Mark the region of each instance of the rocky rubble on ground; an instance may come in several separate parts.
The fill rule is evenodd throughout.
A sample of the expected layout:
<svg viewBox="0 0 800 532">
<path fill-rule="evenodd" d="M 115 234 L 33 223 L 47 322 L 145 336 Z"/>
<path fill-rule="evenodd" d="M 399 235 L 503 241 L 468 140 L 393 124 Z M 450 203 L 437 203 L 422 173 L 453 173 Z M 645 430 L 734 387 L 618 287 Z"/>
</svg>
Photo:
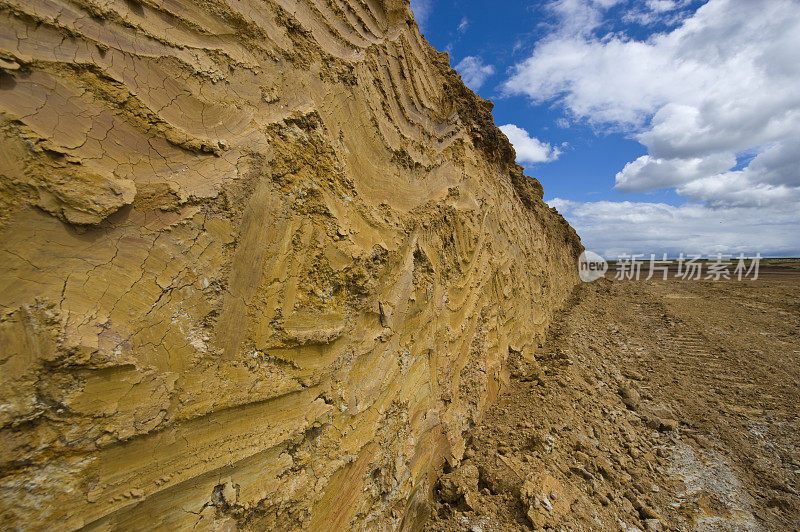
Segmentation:
<svg viewBox="0 0 800 532">
<path fill-rule="evenodd" d="M 656 508 L 665 503 L 659 487 L 666 482 L 667 448 L 673 436 L 674 423 L 660 418 L 665 412 L 646 406 L 636 390 L 635 381 L 604 360 L 606 351 L 616 348 L 612 339 L 584 338 L 579 335 L 563 338 L 561 327 L 554 326 L 544 349 L 532 360 L 516 359 L 509 392 L 488 413 L 482 425 L 473 431 L 464 461 L 441 479 L 447 486 L 445 498 L 440 484 L 437 518 L 429 527 L 438 530 L 472 530 L 558 529 L 562 530 L 597 529 L 661 530 L 664 525 Z M 477 473 L 477 482 L 463 482 L 454 488 L 451 483 L 464 479 L 463 468 Z"/>
<path fill-rule="evenodd" d="M 720 345 L 693 343 L 675 348 L 661 339 L 659 325 L 650 315 L 670 325 L 677 318 L 656 302 L 658 297 L 675 297 L 660 284 L 644 287 L 602 280 L 579 288 L 568 309 L 554 323 L 544 347 L 531 357 L 517 357 L 512 364 L 511 383 L 507 394 L 489 410 L 482 424 L 470 432 L 463 461 L 447 465 L 438 488 L 436 510 L 427 530 L 644 530 L 753 531 L 788 529 L 800 524 L 800 499 L 796 494 L 797 473 L 792 471 L 800 450 L 796 433 L 776 432 L 797 424 L 797 411 L 787 402 L 774 417 L 787 420 L 774 424 L 752 423 L 749 433 L 734 428 L 730 435 L 744 439 L 726 440 L 727 420 L 721 417 L 734 408 L 756 410 L 762 396 L 736 397 L 743 389 L 712 387 L 714 397 L 734 401 L 728 407 L 704 402 L 709 379 L 718 375 L 697 369 L 679 376 L 665 361 L 675 358 L 680 367 L 687 366 L 696 353 L 724 349 Z M 744 285 L 741 298 L 730 300 L 737 308 L 757 294 Z M 682 308 L 684 321 L 695 312 L 709 319 L 703 306 Z M 772 359 L 771 372 L 796 371 L 796 362 L 783 367 Z M 750 454 L 751 441 L 763 446 L 762 454 Z M 773 380 L 772 393 L 778 393 L 783 381 Z M 787 399 L 797 401 L 796 391 L 787 390 Z M 680 331 L 663 331 L 678 338 Z M 797 340 L 791 331 L 784 338 Z M 753 463 L 760 464 L 753 477 Z M 641 307 L 652 309 L 644 316 Z"/>
</svg>

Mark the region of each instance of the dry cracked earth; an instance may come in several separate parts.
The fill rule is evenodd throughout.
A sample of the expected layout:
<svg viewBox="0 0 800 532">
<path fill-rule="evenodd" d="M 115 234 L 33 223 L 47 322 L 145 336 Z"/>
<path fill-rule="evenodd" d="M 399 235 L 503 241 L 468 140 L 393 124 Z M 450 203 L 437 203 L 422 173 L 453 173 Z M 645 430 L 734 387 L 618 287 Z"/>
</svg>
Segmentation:
<svg viewBox="0 0 800 532">
<path fill-rule="evenodd" d="M 515 163 L 514 149 L 492 120 L 492 104 L 470 92 L 450 65 L 421 35 L 407 0 L 0 0 L 0 530 L 230 530 L 388 530 L 420 527 L 443 462 L 460 462 L 464 449 L 462 434 L 475 426 L 503 387 L 508 349 L 527 354 L 538 346 L 554 314 L 576 284 L 580 240 L 564 219 L 542 201 L 542 186 Z"/>
<path fill-rule="evenodd" d="M 773 274 L 753 283 L 599 283 L 580 287 L 563 316 L 553 317 L 574 289 L 581 240 L 560 214 L 543 202 L 542 186 L 515 163 L 515 150 L 492 120 L 492 103 L 473 94 L 419 31 L 407 0 L 0 0 L 0 530 L 275 530 L 516 529 L 535 526 L 567 529 L 690 528 L 798 529 L 797 441 L 798 276 Z"/>
<path fill-rule="evenodd" d="M 437 488 L 436 508 L 427 530 L 515 530 L 522 529 L 587 530 L 800 530 L 800 437 L 798 407 L 800 400 L 800 269 L 768 267 L 757 281 L 616 281 L 605 279 L 579 287 L 534 361 L 517 360 L 509 389 L 472 434 L 464 460 L 456 469 L 446 470 Z"/>
</svg>

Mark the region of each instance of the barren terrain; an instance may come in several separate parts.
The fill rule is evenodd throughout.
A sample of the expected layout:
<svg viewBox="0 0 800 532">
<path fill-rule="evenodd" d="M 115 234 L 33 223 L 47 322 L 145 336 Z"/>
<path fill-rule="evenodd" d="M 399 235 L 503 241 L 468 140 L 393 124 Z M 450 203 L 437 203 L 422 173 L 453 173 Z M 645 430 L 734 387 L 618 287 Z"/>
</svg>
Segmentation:
<svg viewBox="0 0 800 532">
<path fill-rule="evenodd" d="M 535 362 L 520 361 L 508 391 L 472 434 L 466 460 L 444 476 L 438 487 L 438 502 L 430 530 L 506 530 L 540 526 L 571 530 L 795 530 L 800 529 L 800 432 L 798 413 L 800 394 L 800 273 L 790 265 L 766 265 L 758 281 L 601 281 L 578 288 L 563 317 L 557 321 Z"/>
<path fill-rule="evenodd" d="M 791 267 L 752 283 L 598 283 L 577 288 L 580 237 L 562 216 L 543 201 L 542 184 L 524 174 L 509 139 L 493 124 L 492 104 L 467 89 L 445 53 L 436 51 L 420 33 L 408 0 L 0 0 L 0 530 L 320 530 L 515 529 L 533 525 L 613 529 L 625 526 L 797 528 L 798 278 Z"/>
</svg>

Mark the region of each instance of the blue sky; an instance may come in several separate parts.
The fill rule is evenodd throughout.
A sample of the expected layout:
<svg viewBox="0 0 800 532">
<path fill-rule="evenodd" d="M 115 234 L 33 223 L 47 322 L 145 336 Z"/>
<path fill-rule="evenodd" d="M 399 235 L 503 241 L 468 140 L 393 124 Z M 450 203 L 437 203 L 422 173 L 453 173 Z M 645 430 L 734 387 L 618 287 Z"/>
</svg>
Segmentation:
<svg viewBox="0 0 800 532">
<path fill-rule="evenodd" d="M 745 253 L 777 256 L 800 255 L 800 61 L 800 0 L 582 0 L 486 2 L 482 1 L 412 0 L 412 9 L 424 35 L 438 49 L 450 52 L 451 64 L 474 91 L 495 103 L 494 118 L 517 148 L 518 162 L 544 185 L 546 202 L 557 207 L 577 229 L 587 247 L 612 258 L 621 253 Z"/>
</svg>

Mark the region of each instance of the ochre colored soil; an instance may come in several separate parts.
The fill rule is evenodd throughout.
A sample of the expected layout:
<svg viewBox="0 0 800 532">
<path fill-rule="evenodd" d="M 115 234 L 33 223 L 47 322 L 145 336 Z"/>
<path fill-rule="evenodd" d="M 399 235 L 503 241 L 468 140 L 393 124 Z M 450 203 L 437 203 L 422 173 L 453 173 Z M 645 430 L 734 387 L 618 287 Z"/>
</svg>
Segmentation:
<svg viewBox="0 0 800 532">
<path fill-rule="evenodd" d="M 766 269 L 757 281 L 729 282 L 650 281 L 646 282 L 604 280 L 580 287 L 534 363 L 521 361 L 508 390 L 472 434 L 466 460 L 444 476 L 438 487 L 436 509 L 428 530 L 506 530 L 545 527 L 567 530 L 800 530 L 800 314 L 800 274 L 792 268 Z"/>
</svg>

